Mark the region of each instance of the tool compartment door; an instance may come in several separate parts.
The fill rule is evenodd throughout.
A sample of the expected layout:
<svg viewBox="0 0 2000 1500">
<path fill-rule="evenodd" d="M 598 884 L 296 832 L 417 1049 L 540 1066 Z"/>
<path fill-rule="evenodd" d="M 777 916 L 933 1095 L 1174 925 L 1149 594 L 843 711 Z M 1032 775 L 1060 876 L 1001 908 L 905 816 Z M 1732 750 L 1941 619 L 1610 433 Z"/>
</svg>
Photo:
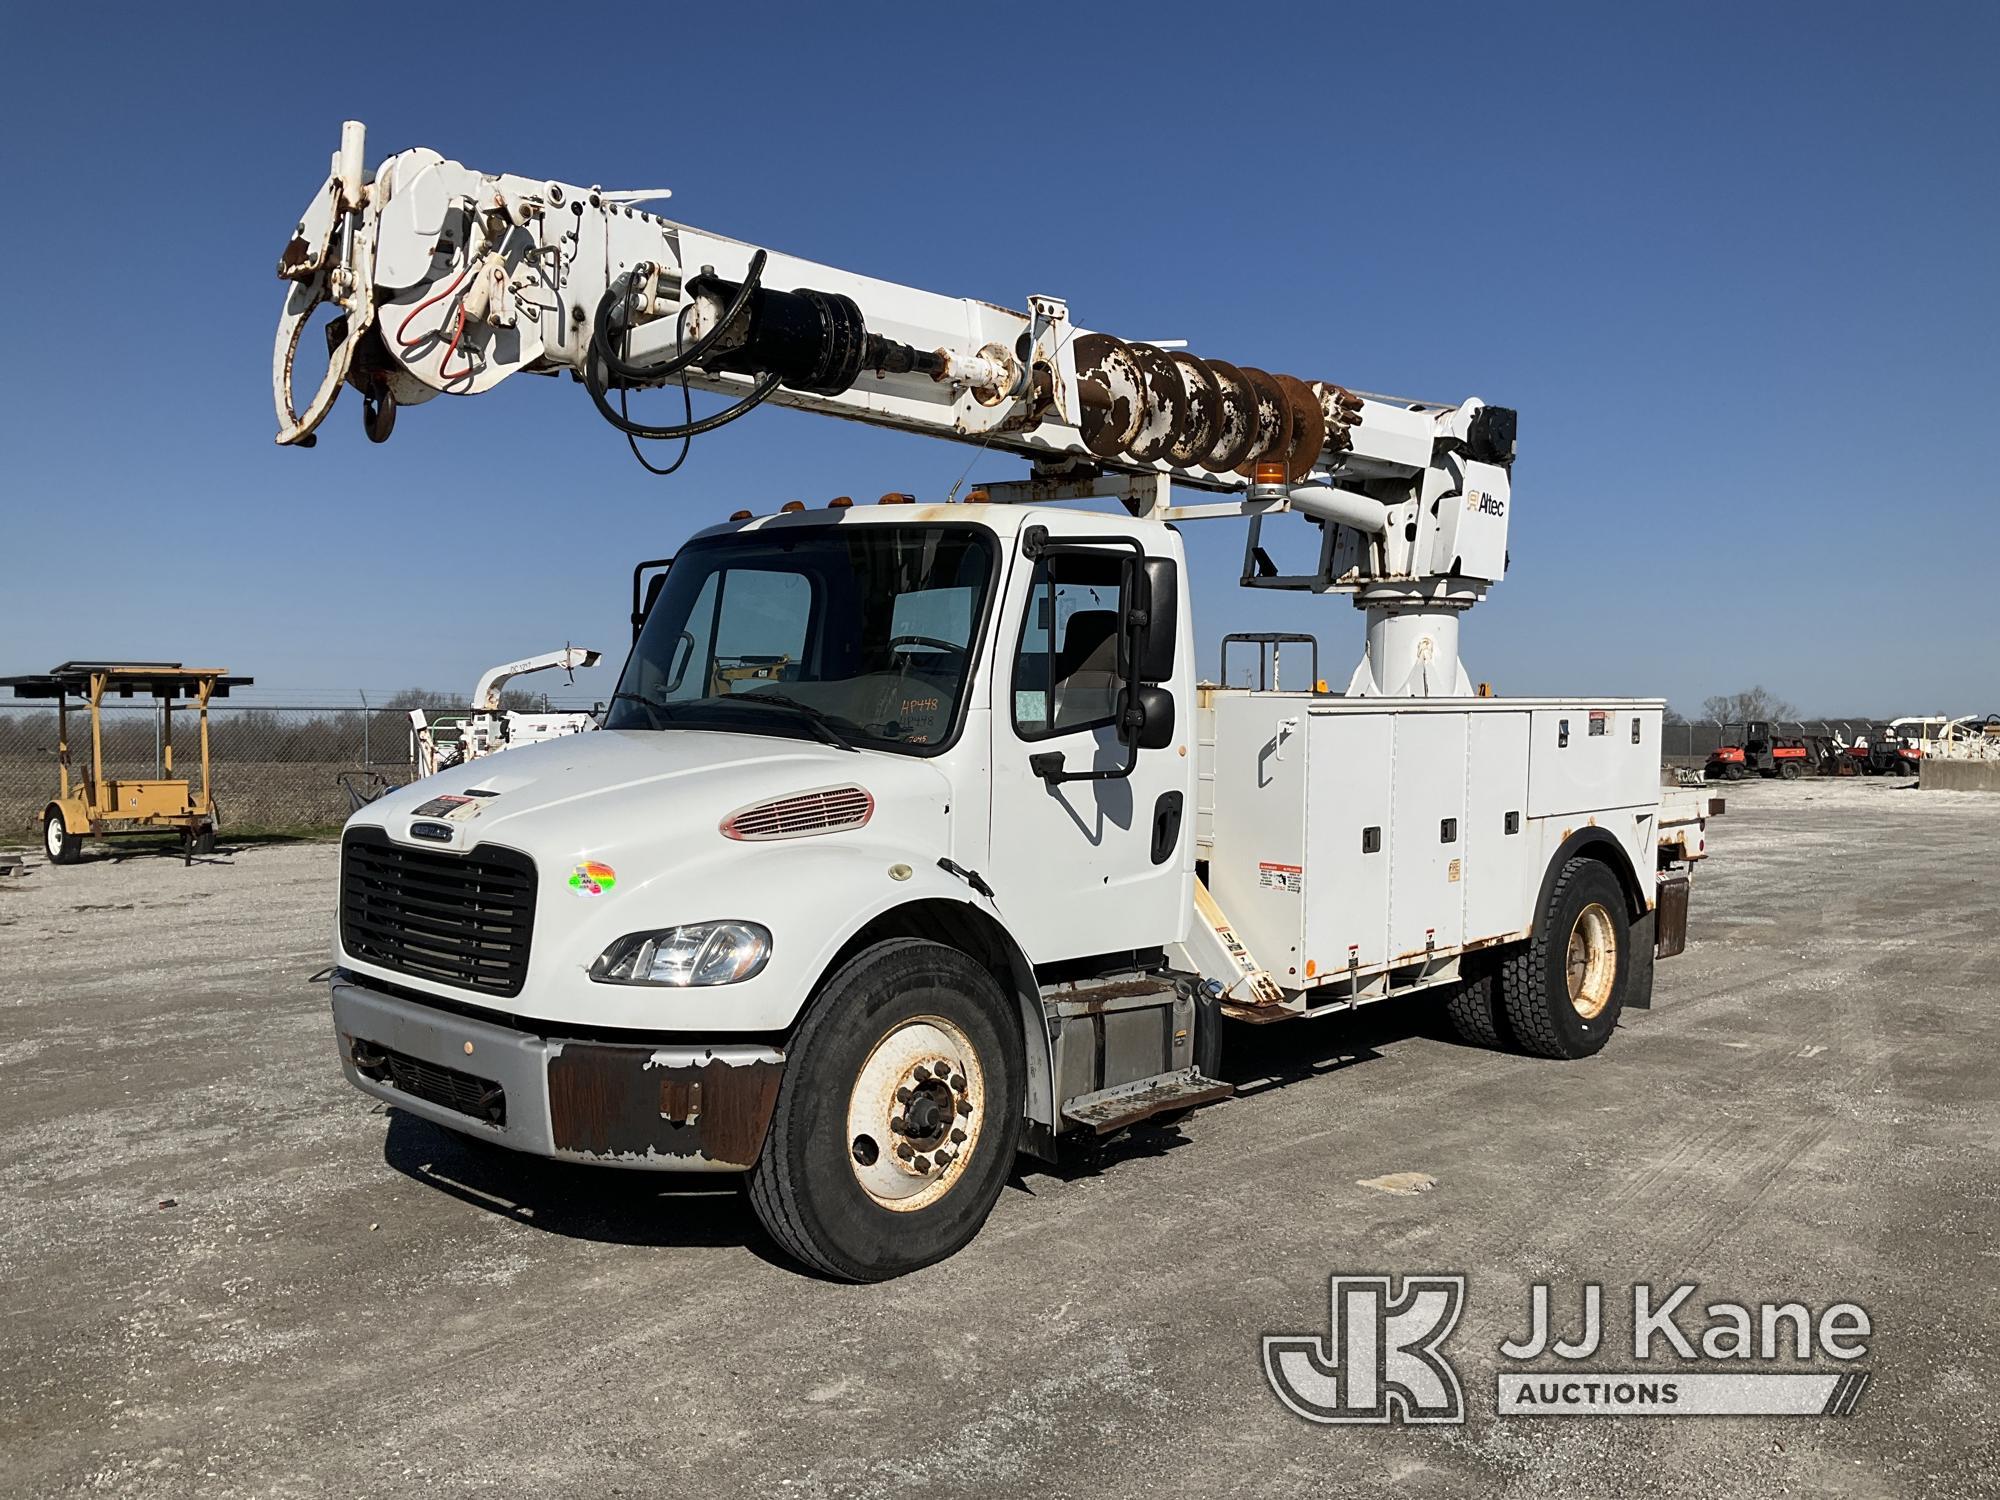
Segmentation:
<svg viewBox="0 0 2000 1500">
<path fill-rule="evenodd" d="M 1614 703 L 1599 705 L 1583 702 L 1533 710 L 1528 811 L 1530 817 L 1550 817 L 1648 805 L 1658 799 L 1660 711 L 1656 706 Z"/>
<path fill-rule="evenodd" d="M 1392 962 L 1422 959 L 1428 952 L 1457 947 L 1463 939 L 1467 720 L 1465 712 L 1404 712 L 1395 719 L 1392 818 L 1394 833 L 1390 865 L 1389 956 Z"/>
<path fill-rule="evenodd" d="M 1337 711 L 1311 713 L 1307 781 L 1304 881 L 1306 955 L 1320 979 L 1340 974 L 1353 962 L 1365 970 L 1388 960 L 1391 847 L 1391 784 L 1396 718 L 1385 711 Z M 1298 985 L 1299 979 L 1281 975 L 1288 984 Z"/>
<path fill-rule="evenodd" d="M 1540 876 L 1528 822 L 1527 802 L 1530 720 L 1527 712 L 1474 711 L 1468 718 L 1467 794 L 1464 877 L 1465 891 L 1464 941 L 1469 942 L 1514 934 L 1529 925 Z"/>
</svg>

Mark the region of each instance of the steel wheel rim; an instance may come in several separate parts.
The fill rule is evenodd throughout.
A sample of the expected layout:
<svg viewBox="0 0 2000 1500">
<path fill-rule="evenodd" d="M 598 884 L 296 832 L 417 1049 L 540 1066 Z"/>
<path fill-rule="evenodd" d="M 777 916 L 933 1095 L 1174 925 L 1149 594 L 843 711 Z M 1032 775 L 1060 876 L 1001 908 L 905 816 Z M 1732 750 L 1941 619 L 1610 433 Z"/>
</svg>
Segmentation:
<svg viewBox="0 0 2000 1500">
<path fill-rule="evenodd" d="M 985 1108 L 985 1076 L 981 1060 L 966 1034 L 955 1024 L 939 1016 L 920 1016 L 897 1023 L 875 1045 L 856 1073 L 846 1118 L 846 1150 L 857 1182 L 874 1203 L 892 1211 L 909 1212 L 925 1208 L 951 1191 L 980 1145 Z"/>
<path fill-rule="evenodd" d="M 1596 1018 L 1609 1003 L 1615 982 L 1618 958 L 1616 927 L 1608 910 L 1599 902 L 1586 905 L 1573 923 L 1566 950 L 1565 969 L 1569 1001 L 1579 1016 L 1587 1020 Z"/>
<path fill-rule="evenodd" d="M 66 828 L 59 818 L 49 818 L 45 824 L 45 852 L 53 858 L 62 854 L 66 839 Z"/>
</svg>

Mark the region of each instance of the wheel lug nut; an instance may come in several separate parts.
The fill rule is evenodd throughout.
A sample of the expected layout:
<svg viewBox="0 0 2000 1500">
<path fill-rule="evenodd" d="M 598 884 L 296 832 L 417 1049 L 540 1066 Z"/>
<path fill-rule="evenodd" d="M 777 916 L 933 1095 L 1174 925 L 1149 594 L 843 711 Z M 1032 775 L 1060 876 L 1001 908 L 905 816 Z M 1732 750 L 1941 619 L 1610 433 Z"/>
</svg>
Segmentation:
<svg viewBox="0 0 2000 1500">
<path fill-rule="evenodd" d="M 962 1098 L 957 1101 L 957 1112 L 961 1115 L 970 1115 L 972 1112 L 972 1106 L 969 1100 Z"/>
<path fill-rule="evenodd" d="M 907 1086 L 897 1089 L 895 1096 L 897 1103 L 908 1104 L 914 1096 L 911 1090 Z"/>
<path fill-rule="evenodd" d="M 941 1169 L 948 1166 L 954 1158 L 952 1152 L 940 1148 L 935 1154 L 936 1165 Z"/>
<path fill-rule="evenodd" d="M 912 1077 L 920 1085 L 930 1080 L 931 1074 L 927 1066 L 919 1065 L 914 1070 Z"/>
<path fill-rule="evenodd" d="M 913 1149 L 907 1142 L 900 1142 L 896 1148 L 896 1153 L 900 1159 L 907 1161 L 911 1159 L 914 1154 Z"/>
<path fill-rule="evenodd" d="M 931 1170 L 931 1164 L 927 1157 L 919 1155 L 914 1158 L 912 1165 L 920 1172 L 927 1172 Z"/>
<path fill-rule="evenodd" d="M 908 1134 L 908 1128 L 906 1117 L 898 1116 L 892 1118 L 889 1123 L 891 1131 L 898 1134 Z"/>
<path fill-rule="evenodd" d="M 950 1139 L 953 1144 L 962 1144 L 966 1139 L 966 1135 L 963 1130 L 954 1128 L 950 1133 Z"/>
<path fill-rule="evenodd" d="M 961 1073 L 950 1080 L 951 1087 L 956 1091 L 962 1094 L 967 1090 L 967 1080 L 965 1074 Z"/>
</svg>

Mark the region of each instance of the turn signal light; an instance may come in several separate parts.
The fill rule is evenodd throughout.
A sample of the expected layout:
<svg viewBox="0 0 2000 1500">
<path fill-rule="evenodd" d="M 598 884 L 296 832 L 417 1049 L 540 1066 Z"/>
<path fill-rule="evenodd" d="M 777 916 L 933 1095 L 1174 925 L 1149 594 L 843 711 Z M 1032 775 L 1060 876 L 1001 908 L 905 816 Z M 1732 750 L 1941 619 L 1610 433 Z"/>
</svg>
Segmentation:
<svg viewBox="0 0 2000 1500">
<path fill-rule="evenodd" d="M 914 503 L 916 498 L 913 494 L 897 492 L 892 492 L 882 495 L 878 504 L 909 504 Z"/>
<path fill-rule="evenodd" d="M 793 500 L 784 503 L 781 507 L 781 513 L 799 513 L 805 510 L 804 502 L 797 500 Z"/>
<path fill-rule="evenodd" d="M 730 521 L 735 522 L 745 521 L 753 518 L 753 512 L 747 509 L 739 509 L 731 514 Z"/>
<path fill-rule="evenodd" d="M 828 509 L 843 509 L 850 508 L 854 502 L 850 496 L 838 496 L 828 502 Z"/>
<path fill-rule="evenodd" d="M 1287 466 L 1283 461 L 1264 460 L 1257 462 L 1254 466 L 1253 482 L 1258 485 L 1280 485 L 1285 483 L 1288 477 Z"/>
</svg>

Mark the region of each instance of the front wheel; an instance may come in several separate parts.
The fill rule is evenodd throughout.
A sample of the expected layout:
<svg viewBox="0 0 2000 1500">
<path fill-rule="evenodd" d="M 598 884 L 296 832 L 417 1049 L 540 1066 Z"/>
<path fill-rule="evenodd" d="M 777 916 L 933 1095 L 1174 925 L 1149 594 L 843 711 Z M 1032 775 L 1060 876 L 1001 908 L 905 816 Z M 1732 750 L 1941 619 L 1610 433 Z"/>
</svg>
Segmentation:
<svg viewBox="0 0 2000 1500">
<path fill-rule="evenodd" d="M 59 808 L 52 806 L 45 813 L 43 828 L 45 854 L 53 865 L 72 865 L 81 858 L 81 837 L 68 829 Z"/>
<path fill-rule="evenodd" d="M 1624 1006 L 1632 964 L 1631 924 L 1624 892 L 1614 872 L 1595 859 L 1576 857 L 1566 862 L 1555 880 L 1534 936 L 1508 959 L 1501 972 L 1502 997 L 1510 1030 L 1523 1050 L 1543 1056 L 1570 1059 L 1593 1055 L 1606 1044 Z"/>
<path fill-rule="evenodd" d="M 926 941 L 898 938 L 866 948 L 841 968 L 821 991 L 793 1037 L 774 1115 L 749 1183 L 749 1201 L 766 1230 L 791 1256 L 825 1275 L 849 1281 L 883 1281 L 944 1259 L 966 1245 L 984 1224 L 1012 1169 L 1022 1124 L 1026 1078 L 1025 1047 L 1013 1005 L 987 970 L 956 949 Z"/>
</svg>

